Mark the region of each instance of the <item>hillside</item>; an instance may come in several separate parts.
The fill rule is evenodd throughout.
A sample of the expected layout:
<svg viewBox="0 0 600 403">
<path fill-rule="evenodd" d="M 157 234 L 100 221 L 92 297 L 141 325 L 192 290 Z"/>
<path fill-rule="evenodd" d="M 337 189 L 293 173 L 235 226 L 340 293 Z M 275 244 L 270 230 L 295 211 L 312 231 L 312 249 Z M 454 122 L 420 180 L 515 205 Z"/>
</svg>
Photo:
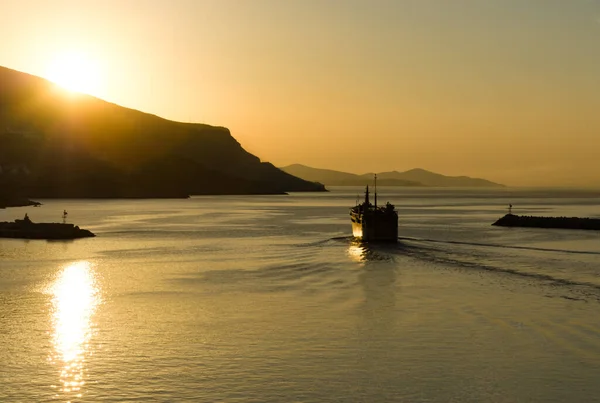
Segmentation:
<svg viewBox="0 0 600 403">
<path fill-rule="evenodd" d="M 280 168 L 282 170 L 290 174 L 304 179 L 310 181 L 331 184 L 329 185 L 351 184 L 361 178 L 357 175 L 328 169 L 319 169 L 306 166 L 299 164 L 295 164 Z"/>
<path fill-rule="evenodd" d="M 503 187 L 503 185 L 483 179 L 464 176 L 453 177 L 427 171 L 423 169 L 413 169 L 405 172 L 399 172 L 395 171 L 378 173 L 378 184 L 385 186 L 418 186 L 441 187 Z M 282 170 L 298 177 L 308 180 L 322 183 L 327 186 L 360 186 L 370 183 L 373 179 L 374 172 L 360 175 L 325 169 L 318 169 L 298 164 L 294 164 L 281 168 Z"/>
<path fill-rule="evenodd" d="M 378 179 L 386 180 L 387 179 L 405 180 L 417 182 L 429 187 L 503 187 L 505 186 L 485 179 L 475 178 L 464 176 L 448 176 L 428 171 L 420 168 L 416 168 L 405 172 L 399 172 L 395 171 L 378 173 Z M 372 178 L 372 174 L 366 174 L 361 176 L 366 179 L 368 178 Z"/>
<path fill-rule="evenodd" d="M 322 185 L 297 178 L 245 151 L 226 128 L 200 124 L 175 122 L 153 115 L 115 105 L 88 95 L 68 93 L 46 80 L 0 66 L 0 186 L 3 192 L 34 198 L 65 197 L 185 197 L 196 194 L 278 194 L 290 191 L 323 191 Z"/>
<path fill-rule="evenodd" d="M 280 169 L 290 174 L 309 181 L 317 182 L 332 186 L 362 186 L 371 182 L 374 174 L 365 174 L 370 176 L 366 178 L 360 175 L 332 170 L 314 168 L 298 164 L 293 164 Z M 382 178 L 382 181 L 378 179 L 378 183 L 383 186 L 423 186 L 422 184 L 414 181 L 406 180 L 395 178 Z"/>
</svg>

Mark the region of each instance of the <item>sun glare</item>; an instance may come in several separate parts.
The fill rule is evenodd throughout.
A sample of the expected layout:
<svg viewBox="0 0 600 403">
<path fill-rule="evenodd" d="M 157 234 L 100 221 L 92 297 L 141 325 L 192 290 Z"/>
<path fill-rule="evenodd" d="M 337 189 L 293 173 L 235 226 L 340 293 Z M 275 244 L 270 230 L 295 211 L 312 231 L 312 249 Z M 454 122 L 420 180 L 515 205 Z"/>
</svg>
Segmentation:
<svg viewBox="0 0 600 403">
<path fill-rule="evenodd" d="M 72 52 L 57 55 L 48 68 L 47 78 L 62 87 L 71 91 L 97 95 L 101 89 L 101 85 L 100 72 L 97 64 L 83 53 Z"/>
<path fill-rule="evenodd" d="M 60 370 L 60 385 L 52 385 L 58 393 L 56 397 L 62 394 L 66 401 L 68 397 L 81 397 L 85 380 L 86 370 L 85 366 L 87 357 L 90 353 L 89 343 L 93 332 L 92 317 L 100 299 L 93 266 L 88 261 L 80 261 L 72 264 L 64 268 L 58 275 L 54 283 L 47 290 L 52 295 L 54 338 L 54 344 L 55 350 L 49 359 L 49 361 L 58 365 Z"/>
</svg>

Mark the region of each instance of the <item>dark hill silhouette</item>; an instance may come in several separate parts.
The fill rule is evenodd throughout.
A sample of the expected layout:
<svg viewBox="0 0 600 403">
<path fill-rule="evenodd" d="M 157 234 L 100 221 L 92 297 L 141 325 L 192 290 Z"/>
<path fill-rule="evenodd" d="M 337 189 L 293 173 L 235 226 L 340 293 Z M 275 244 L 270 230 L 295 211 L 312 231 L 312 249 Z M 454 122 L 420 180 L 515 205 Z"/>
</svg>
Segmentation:
<svg viewBox="0 0 600 403">
<path fill-rule="evenodd" d="M 378 179 L 396 179 L 407 180 L 421 183 L 426 186 L 437 187 L 505 187 L 503 185 L 479 178 L 473 178 L 466 176 L 447 176 L 418 168 L 403 172 L 399 172 L 395 171 L 378 173 Z M 364 174 L 363 177 L 367 178 L 372 177 L 372 174 Z"/>
<path fill-rule="evenodd" d="M 25 198 L 12 194 L 7 194 L 6 190 L 0 191 L 0 209 L 3 209 L 9 207 L 37 206 L 41 205 L 41 203 L 29 200 Z"/>
<path fill-rule="evenodd" d="M 373 174 L 365 174 L 370 176 L 366 181 L 363 176 L 359 175 L 332 170 L 314 168 L 299 164 L 293 164 L 280 169 L 290 174 L 306 180 L 322 183 L 326 185 L 337 186 L 361 186 L 373 179 Z M 421 183 L 409 180 L 394 178 L 384 178 L 380 180 L 378 179 L 378 183 L 383 186 L 423 186 Z"/>
<path fill-rule="evenodd" d="M 378 184 L 385 186 L 419 186 L 442 187 L 502 187 L 504 186 L 484 179 L 474 178 L 463 176 L 455 177 L 447 176 L 427 171 L 423 169 L 413 169 L 405 172 L 397 172 L 397 171 L 378 173 Z M 374 173 L 370 173 L 359 175 L 331 170 L 314 168 L 298 164 L 293 164 L 280 169 L 291 174 L 307 180 L 319 182 L 329 186 L 361 186 L 372 181 Z"/>
<path fill-rule="evenodd" d="M 322 169 L 314 168 L 299 164 L 295 164 L 280 168 L 280 169 L 293 175 L 307 180 L 326 184 L 335 185 L 342 183 L 350 183 L 360 179 L 358 175 L 349 173 L 326 169 Z"/>
<path fill-rule="evenodd" d="M 0 184 L 6 191 L 29 197 L 182 197 L 195 194 L 278 194 L 290 191 L 322 191 L 324 186 L 295 177 L 276 168 L 244 150 L 226 128 L 200 124 L 176 122 L 110 103 L 88 95 L 68 93 L 47 80 L 0 66 Z"/>
</svg>

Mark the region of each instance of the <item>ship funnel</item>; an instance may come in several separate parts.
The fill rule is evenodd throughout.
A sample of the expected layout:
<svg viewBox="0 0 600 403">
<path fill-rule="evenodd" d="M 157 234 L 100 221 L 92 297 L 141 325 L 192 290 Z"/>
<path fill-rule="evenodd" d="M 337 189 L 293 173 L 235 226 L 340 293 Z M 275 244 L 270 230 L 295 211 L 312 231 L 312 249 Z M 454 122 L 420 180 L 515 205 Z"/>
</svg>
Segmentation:
<svg viewBox="0 0 600 403">
<path fill-rule="evenodd" d="M 375 174 L 374 177 L 374 205 L 376 209 L 377 207 L 377 174 Z"/>
</svg>

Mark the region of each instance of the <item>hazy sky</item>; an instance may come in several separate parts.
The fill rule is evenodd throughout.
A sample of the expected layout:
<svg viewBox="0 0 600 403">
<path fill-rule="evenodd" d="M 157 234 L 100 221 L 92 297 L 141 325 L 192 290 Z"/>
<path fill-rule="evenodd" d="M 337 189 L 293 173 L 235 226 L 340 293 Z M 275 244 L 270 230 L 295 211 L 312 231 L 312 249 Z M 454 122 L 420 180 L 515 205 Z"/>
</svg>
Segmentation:
<svg viewBox="0 0 600 403">
<path fill-rule="evenodd" d="M 67 52 L 80 55 L 94 71 L 93 96 L 176 120 L 201 122 L 228 127 L 247 150 L 279 166 L 297 162 L 318 167 L 357 172 L 400 170 L 420 167 L 451 175 L 479 176 L 513 185 L 600 185 L 600 1 L 592 0 L 203 0 L 0 0 L 0 65 L 48 78 L 58 56 Z"/>
</svg>

